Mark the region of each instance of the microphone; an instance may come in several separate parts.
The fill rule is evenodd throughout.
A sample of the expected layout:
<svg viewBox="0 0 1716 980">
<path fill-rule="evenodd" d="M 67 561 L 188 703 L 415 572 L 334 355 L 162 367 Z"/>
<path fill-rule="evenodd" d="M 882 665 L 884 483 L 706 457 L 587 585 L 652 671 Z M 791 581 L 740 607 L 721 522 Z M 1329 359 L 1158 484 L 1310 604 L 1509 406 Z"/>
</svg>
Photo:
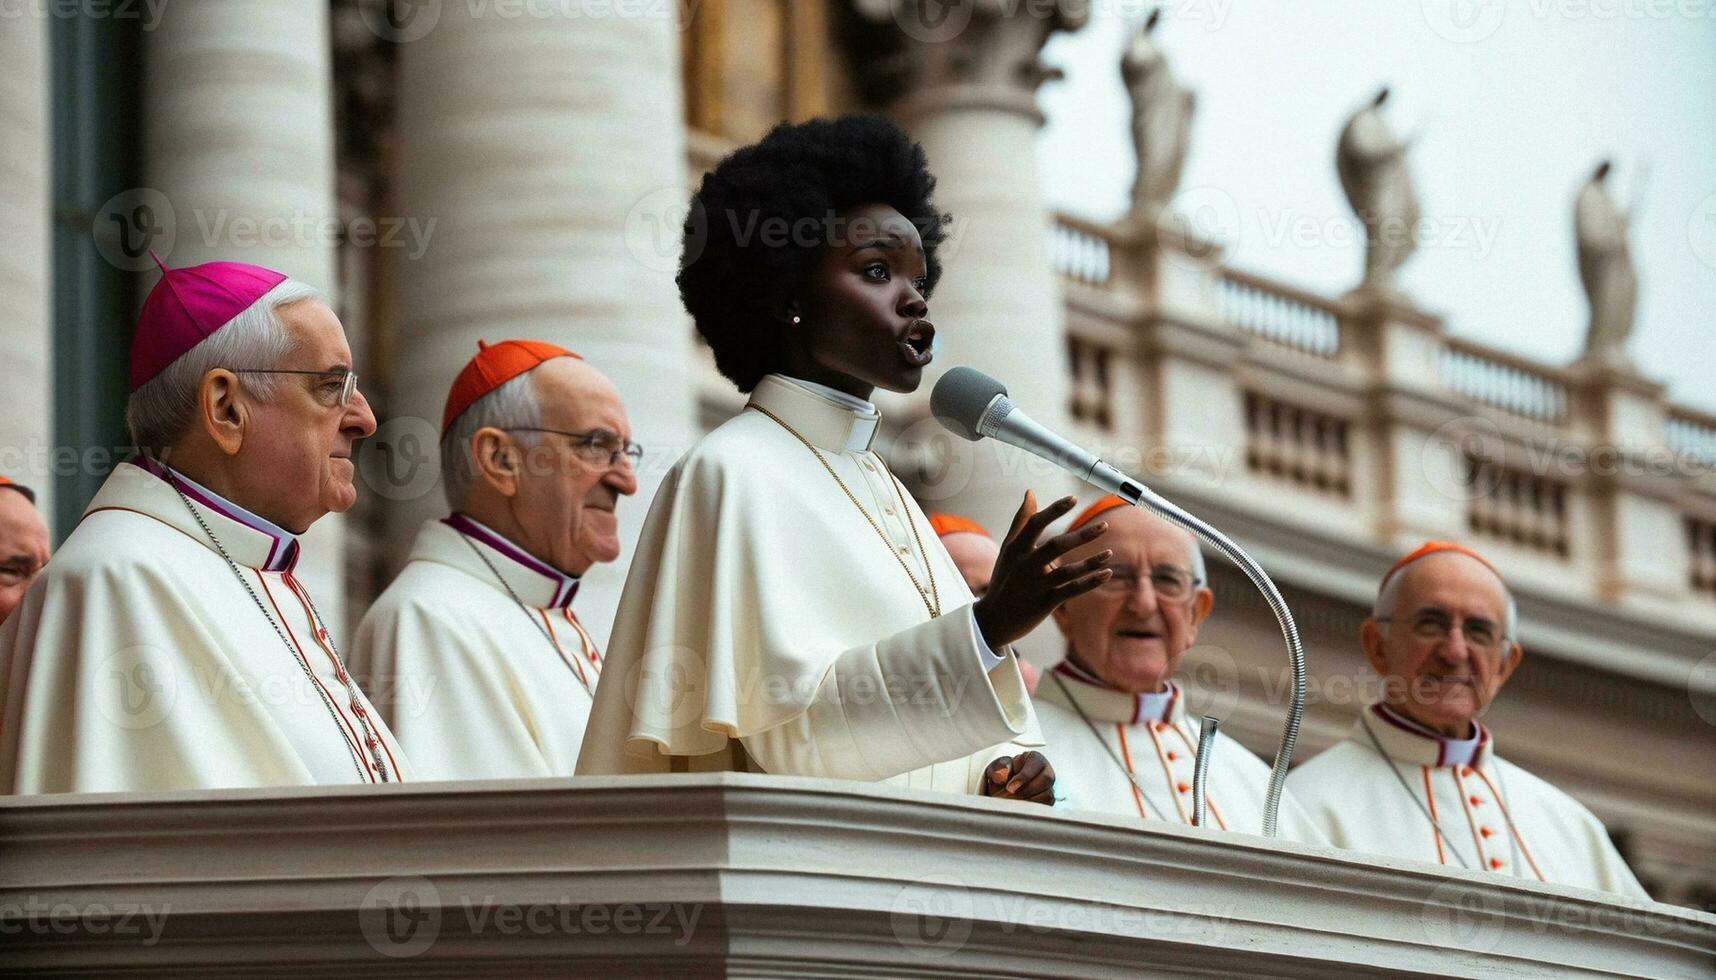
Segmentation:
<svg viewBox="0 0 1716 980">
<path fill-rule="evenodd" d="M 1085 482 L 1137 505 L 1147 491 L 1142 485 L 1089 451 L 1069 441 L 1034 420 L 1013 404 L 1003 383 L 973 368 L 961 366 L 950 369 L 939 379 L 931 394 L 931 413 L 944 427 L 970 441 L 993 438 L 1055 463 Z"/>
<path fill-rule="evenodd" d="M 1302 718 L 1306 681 L 1305 657 L 1296 625 L 1282 596 L 1259 564 L 1222 532 L 1170 502 L 1089 451 L 1065 439 L 1016 408 L 1002 382 L 972 368 L 961 366 L 950 369 L 939 379 L 931 395 L 931 413 L 946 429 L 972 442 L 991 437 L 1057 464 L 1091 485 L 1151 511 L 1188 530 L 1226 555 L 1257 587 L 1273 610 L 1288 650 L 1293 682 L 1288 718 L 1273 766 L 1265 802 L 1263 836 L 1276 837 L 1279 806 Z M 1208 767 L 1208 753 L 1213 746 L 1214 725 L 1209 725 L 1209 738 L 1200 736 L 1195 767 L 1200 773 Z"/>
</svg>

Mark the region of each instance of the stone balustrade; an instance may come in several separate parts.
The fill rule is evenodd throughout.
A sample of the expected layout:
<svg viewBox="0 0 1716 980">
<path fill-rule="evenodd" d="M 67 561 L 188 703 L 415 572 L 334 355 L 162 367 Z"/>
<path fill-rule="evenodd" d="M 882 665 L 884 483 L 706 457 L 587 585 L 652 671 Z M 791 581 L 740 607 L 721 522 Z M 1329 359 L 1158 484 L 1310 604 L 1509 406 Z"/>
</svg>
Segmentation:
<svg viewBox="0 0 1716 980">
<path fill-rule="evenodd" d="M 1479 403 L 1550 425 L 1564 425 L 1568 419 L 1569 385 L 1560 370 L 1530 363 L 1525 359 L 1457 338 L 1448 338 L 1438 365 L 1438 378 L 1442 385 Z"/>
<path fill-rule="evenodd" d="M 1111 448 L 1179 442 L 1183 455 L 1238 446 L 1247 465 L 1225 468 L 1220 482 L 1237 502 L 1277 514 L 1282 483 L 1292 488 L 1293 516 L 1313 522 L 1338 516 L 1359 540 L 1385 550 L 1428 536 L 1474 536 L 1497 547 L 1529 576 L 1560 580 L 1567 594 L 1630 601 L 1692 600 L 1695 621 L 1716 625 L 1710 528 L 1716 521 L 1716 416 L 1670 403 L 1656 384 L 1612 364 L 1549 365 L 1452 334 L 1405 296 L 1355 293 L 1329 298 L 1224 264 L 1217 249 L 1123 220 L 1112 225 L 1059 215 L 1050 251 L 1069 303 L 1068 374 L 1073 379 L 1071 416 L 1081 432 Z M 1351 500 L 1366 508 L 1355 525 Z"/>
<path fill-rule="evenodd" d="M 1262 338 L 1293 350 L 1325 358 L 1335 358 L 1341 351 L 1340 311 L 1337 304 L 1238 270 L 1224 268 L 1220 279 L 1221 315 L 1236 326 Z"/>
</svg>

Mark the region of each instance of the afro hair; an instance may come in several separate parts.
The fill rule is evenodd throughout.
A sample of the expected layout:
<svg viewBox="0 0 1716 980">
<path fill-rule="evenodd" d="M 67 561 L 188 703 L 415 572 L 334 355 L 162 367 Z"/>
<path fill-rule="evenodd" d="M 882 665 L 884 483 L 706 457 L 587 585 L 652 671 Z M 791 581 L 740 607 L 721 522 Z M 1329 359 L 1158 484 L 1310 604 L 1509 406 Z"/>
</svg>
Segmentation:
<svg viewBox="0 0 1716 980">
<path fill-rule="evenodd" d="M 684 232 L 684 249 L 677 281 L 684 305 L 713 352 L 718 369 L 743 392 L 749 392 L 768 373 L 779 370 L 783 353 L 781 313 L 807 282 L 833 230 L 830 224 L 842 212 L 875 202 L 891 206 L 917 227 L 925 252 L 929 294 L 942 272 L 937 256 L 947 220 L 930 202 L 936 181 L 927 168 L 924 150 L 890 121 L 877 115 L 847 115 L 837 119 L 778 125 L 758 143 L 736 150 L 706 175 L 693 199 Z M 799 231 L 814 222 L 820 230 L 813 242 Z"/>
</svg>

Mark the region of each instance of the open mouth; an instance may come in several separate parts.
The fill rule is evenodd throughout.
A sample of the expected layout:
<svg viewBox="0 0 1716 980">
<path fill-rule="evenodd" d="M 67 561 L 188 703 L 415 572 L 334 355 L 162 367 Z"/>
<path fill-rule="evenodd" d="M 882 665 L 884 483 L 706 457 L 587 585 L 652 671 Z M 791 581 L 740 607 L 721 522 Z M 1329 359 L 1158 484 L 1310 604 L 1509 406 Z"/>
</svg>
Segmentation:
<svg viewBox="0 0 1716 980">
<path fill-rule="evenodd" d="M 1152 630 L 1138 629 L 1122 630 L 1117 632 L 1118 636 L 1128 639 L 1160 639 L 1160 634 Z"/>
<path fill-rule="evenodd" d="M 900 345 L 908 364 L 917 367 L 925 366 L 933 360 L 933 342 L 935 331 L 933 324 L 926 320 L 918 319 L 911 324 L 900 341 Z"/>
</svg>

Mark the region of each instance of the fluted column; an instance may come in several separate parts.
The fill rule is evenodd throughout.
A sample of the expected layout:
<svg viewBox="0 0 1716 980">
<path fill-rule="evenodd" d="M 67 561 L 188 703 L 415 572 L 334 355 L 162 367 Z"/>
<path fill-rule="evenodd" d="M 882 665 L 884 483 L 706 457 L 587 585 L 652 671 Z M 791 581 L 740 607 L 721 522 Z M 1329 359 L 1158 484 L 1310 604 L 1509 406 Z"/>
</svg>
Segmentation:
<svg viewBox="0 0 1716 980">
<path fill-rule="evenodd" d="M 0 363 L 5 363 L 4 409 L 0 411 L 0 472 L 36 489 L 39 509 L 51 526 L 53 485 L 48 470 L 53 431 L 51 315 L 50 214 L 51 203 L 47 18 L 34 15 L 27 8 L 18 16 L 0 18 L 0 296 L 6 297 L 6 310 L 0 318 Z"/>
<path fill-rule="evenodd" d="M 873 36 L 859 39 L 851 59 L 864 75 L 870 99 L 886 108 L 923 147 L 938 183 L 934 203 L 955 219 L 941 253 L 945 272 L 929 305 L 938 330 L 936 362 L 908 411 L 923 413 L 922 399 L 942 372 L 954 365 L 972 365 L 1006 382 L 1015 402 L 1044 424 L 1059 428 L 1066 420 L 1069 391 L 1063 303 L 1048 252 L 1050 216 L 1038 183 L 1034 140 L 1044 121 L 1034 98 L 1039 83 L 1054 74 L 1038 62 L 1040 49 L 1052 32 L 1083 26 L 1086 4 L 1070 3 L 1046 15 L 1044 5 L 1004 5 L 989 1 L 950 5 L 933 0 L 854 0 L 854 8 L 872 24 Z M 1036 487 L 1040 498 L 1066 491 L 1071 485 L 1046 465 L 990 443 L 952 444 L 930 421 L 911 428 L 907 439 L 934 447 L 935 464 L 921 468 L 918 489 L 929 507 L 962 512 L 1002 534 L 1026 487 Z"/>
<path fill-rule="evenodd" d="M 625 400 L 635 438 L 649 448 L 636 497 L 620 502 L 623 558 L 588 573 L 578 610 L 599 641 L 604 643 L 637 532 L 661 475 L 688 445 L 696 424 L 689 379 L 690 327 L 673 282 L 688 191 L 675 5 L 637 5 L 637 17 L 618 4 L 610 17 L 509 16 L 501 5 L 445 4 L 433 26 L 410 28 L 403 45 L 399 93 L 405 212 L 436 225 L 424 254 L 401 263 L 401 331 L 392 405 L 397 413 L 429 421 L 431 442 L 437 437 L 445 394 L 456 372 L 476 351 L 476 341 L 523 337 L 553 341 L 577 351 L 613 380 Z M 445 512 L 444 496 L 436 488 L 391 510 L 392 541 L 406 545 L 419 522 Z"/>
<path fill-rule="evenodd" d="M 336 302 L 335 245 L 337 240 L 328 4 L 272 0 L 177 0 L 163 8 L 158 28 L 146 34 L 144 183 L 166 206 L 173 237 L 156 245 L 170 266 L 180 267 L 213 260 L 241 261 L 273 268 L 317 287 Z M 346 614 L 342 519 L 332 514 L 311 527 L 299 568 L 322 612 L 342 637 Z M 142 282 L 152 285 L 155 275 L 145 272 Z"/>
</svg>

